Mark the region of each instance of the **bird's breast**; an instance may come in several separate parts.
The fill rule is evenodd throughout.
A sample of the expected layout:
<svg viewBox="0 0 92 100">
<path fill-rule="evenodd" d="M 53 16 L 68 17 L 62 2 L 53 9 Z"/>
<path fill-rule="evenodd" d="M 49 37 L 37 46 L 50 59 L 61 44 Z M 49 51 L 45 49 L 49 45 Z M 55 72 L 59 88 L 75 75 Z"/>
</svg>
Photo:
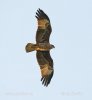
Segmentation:
<svg viewBox="0 0 92 100">
<path fill-rule="evenodd" d="M 48 43 L 39 43 L 37 47 L 37 50 L 44 51 L 49 51 L 50 49 L 50 44 Z"/>
</svg>

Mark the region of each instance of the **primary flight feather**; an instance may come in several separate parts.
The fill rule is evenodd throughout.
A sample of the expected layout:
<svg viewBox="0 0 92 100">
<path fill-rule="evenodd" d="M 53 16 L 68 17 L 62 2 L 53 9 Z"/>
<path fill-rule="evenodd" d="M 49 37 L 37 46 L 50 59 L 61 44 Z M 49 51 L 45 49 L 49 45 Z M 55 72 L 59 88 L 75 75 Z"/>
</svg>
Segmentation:
<svg viewBox="0 0 92 100">
<path fill-rule="evenodd" d="M 26 52 L 30 52 L 36 50 L 36 55 L 38 63 L 40 67 L 42 79 L 41 77 L 42 84 L 45 86 L 49 86 L 48 85 L 50 82 L 52 78 L 54 71 L 53 64 L 53 60 L 50 55 L 50 50 L 53 48 L 55 48 L 54 45 L 50 44 L 49 40 L 51 32 L 52 32 L 52 30 L 49 17 L 45 14 L 43 10 L 39 9 L 38 9 L 36 13 L 36 16 L 35 16 L 37 19 L 38 24 L 38 28 L 36 34 L 36 44 L 30 43 L 27 44 L 25 48 L 26 50 Z"/>
</svg>

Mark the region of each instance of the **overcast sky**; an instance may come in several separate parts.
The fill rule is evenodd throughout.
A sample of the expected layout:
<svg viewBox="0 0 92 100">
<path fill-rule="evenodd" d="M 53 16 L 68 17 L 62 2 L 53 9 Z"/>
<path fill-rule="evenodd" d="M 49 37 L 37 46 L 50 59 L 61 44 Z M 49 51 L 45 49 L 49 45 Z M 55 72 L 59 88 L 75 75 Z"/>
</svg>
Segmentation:
<svg viewBox="0 0 92 100">
<path fill-rule="evenodd" d="M 0 0 L 0 100 L 51 100 L 88 100 L 92 100 L 92 0 Z M 38 8 L 42 9 L 49 17 L 51 21 L 52 27 L 53 30 L 50 38 L 50 42 L 55 45 L 55 49 L 51 50 L 51 57 L 53 58 L 54 62 L 54 68 L 55 70 L 54 75 L 50 84 L 48 87 L 44 87 L 41 83 L 40 78 L 41 78 L 40 71 L 36 58 L 35 52 L 34 52 L 27 54 L 25 51 L 25 46 L 28 42 L 32 42 L 35 43 L 35 37 L 37 26 L 37 21 L 35 17 L 35 12 L 36 12 Z"/>
</svg>

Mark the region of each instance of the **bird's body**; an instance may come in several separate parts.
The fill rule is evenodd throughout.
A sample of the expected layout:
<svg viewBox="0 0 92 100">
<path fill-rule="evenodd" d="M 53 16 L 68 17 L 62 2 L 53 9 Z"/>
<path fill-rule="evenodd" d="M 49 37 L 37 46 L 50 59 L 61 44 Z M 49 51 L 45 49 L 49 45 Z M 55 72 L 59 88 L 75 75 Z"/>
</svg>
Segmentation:
<svg viewBox="0 0 92 100">
<path fill-rule="evenodd" d="M 50 23 L 50 21 L 47 15 L 40 9 L 38 11 L 37 9 L 36 17 L 38 21 L 38 28 L 36 34 L 36 44 L 30 43 L 27 44 L 25 48 L 26 50 L 26 52 L 31 52 L 35 50 L 37 51 L 36 54 L 37 59 L 38 63 L 40 66 L 40 68 L 42 77 L 41 79 L 43 85 L 44 83 L 44 86 L 48 86 L 48 85 L 50 82 L 54 72 L 53 65 L 53 61 L 50 55 L 50 51 L 53 47 L 54 49 L 54 45 L 50 44 L 49 39 L 52 29 Z"/>
<path fill-rule="evenodd" d="M 41 43 L 37 44 L 29 43 L 26 45 L 26 52 L 30 52 L 35 50 L 38 51 L 48 51 L 53 48 L 54 48 L 54 46 L 48 43 Z"/>
</svg>

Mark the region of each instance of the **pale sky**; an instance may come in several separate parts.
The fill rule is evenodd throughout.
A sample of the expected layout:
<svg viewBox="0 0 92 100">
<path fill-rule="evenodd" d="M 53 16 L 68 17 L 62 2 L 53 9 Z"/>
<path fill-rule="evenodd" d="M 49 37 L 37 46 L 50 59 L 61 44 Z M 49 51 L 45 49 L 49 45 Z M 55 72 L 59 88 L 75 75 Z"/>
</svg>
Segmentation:
<svg viewBox="0 0 92 100">
<path fill-rule="evenodd" d="M 51 100 L 92 100 L 92 0 L 0 0 L 0 62 L 0 100 Z M 48 87 L 44 87 L 41 82 L 40 79 L 41 78 L 39 66 L 37 62 L 35 52 L 34 52 L 27 54 L 25 51 L 25 46 L 28 42 L 32 42 L 35 43 L 35 37 L 37 26 L 37 21 L 35 17 L 35 12 L 36 12 L 38 8 L 42 9 L 49 17 L 51 21 L 52 29 L 53 30 L 51 35 L 50 42 L 55 45 L 55 49 L 51 50 L 51 57 L 53 58 L 54 62 L 54 68 L 55 70 L 54 75 L 50 84 Z"/>
</svg>

